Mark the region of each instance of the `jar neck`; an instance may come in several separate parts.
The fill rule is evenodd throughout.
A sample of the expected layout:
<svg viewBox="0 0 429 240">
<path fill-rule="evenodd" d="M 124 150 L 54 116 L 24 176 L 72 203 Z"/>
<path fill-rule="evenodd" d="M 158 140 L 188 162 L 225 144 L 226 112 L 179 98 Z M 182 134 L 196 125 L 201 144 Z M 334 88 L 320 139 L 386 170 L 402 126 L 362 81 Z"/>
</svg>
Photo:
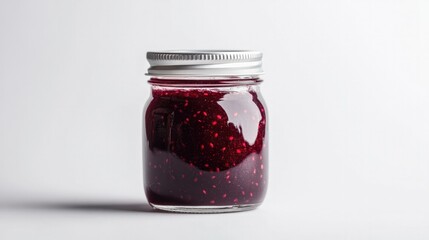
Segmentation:
<svg viewBox="0 0 429 240">
<path fill-rule="evenodd" d="M 257 85 L 263 81 L 257 76 L 242 76 L 220 77 L 210 77 L 206 76 L 202 77 L 194 77 L 188 76 L 184 77 L 182 76 L 178 77 L 178 76 L 173 77 L 169 76 L 156 76 L 151 78 L 148 82 L 154 86 L 177 87 L 184 87 L 182 88 L 191 87 L 227 87 L 236 86 Z"/>
</svg>

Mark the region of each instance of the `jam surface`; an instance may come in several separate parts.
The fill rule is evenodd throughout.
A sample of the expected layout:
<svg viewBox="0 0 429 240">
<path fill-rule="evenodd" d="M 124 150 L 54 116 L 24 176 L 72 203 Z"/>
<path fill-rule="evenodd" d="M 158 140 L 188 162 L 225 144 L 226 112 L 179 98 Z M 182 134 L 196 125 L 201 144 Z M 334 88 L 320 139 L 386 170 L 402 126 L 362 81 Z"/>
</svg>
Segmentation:
<svg viewBox="0 0 429 240">
<path fill-rule="evenodd" d="M 257 204 L 261 203 L 265 195 L 267 184 L 267 161 L 268 154 L 266 124 L 266 112 L 262 98 L 256 85 L 213 88 L 208 87 L 190 88 L 183 88 L 152 86 L 152 97 L 147 104 L 144 119 L 145 129 L 143 134 L 144 154 L 144 179 L 146 195 L 150 203 L 160 205 L 195 206 L 220 206 L 246 204 Z"/>
</svg>

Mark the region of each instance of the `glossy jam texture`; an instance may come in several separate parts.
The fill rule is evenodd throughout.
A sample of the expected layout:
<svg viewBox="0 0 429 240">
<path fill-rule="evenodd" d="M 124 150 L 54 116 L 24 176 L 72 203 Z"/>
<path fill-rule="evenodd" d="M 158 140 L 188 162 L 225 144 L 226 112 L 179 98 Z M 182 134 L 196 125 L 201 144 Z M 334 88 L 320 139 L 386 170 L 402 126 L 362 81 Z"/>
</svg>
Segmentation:
<svg viewBox="0 0 429 240">
<path fill-rule="evenodd" d="M 266 113 L 263 101 L 259 93 L 257 84 L 249 86 L 225 87 L 214 88 L 206 87 L 194 88 L 152 87 L 152 98 L 148 103 L 145 114 L 144 151 L 144 179 L 146 195 L 150 203 L 160 205 L 193 206 L 206 206 L 210 205 L 223 206 L 245 204 L 257 204 L 261 203 L 265 195 L 267 184 L 267 150 Z"/>
</svg>

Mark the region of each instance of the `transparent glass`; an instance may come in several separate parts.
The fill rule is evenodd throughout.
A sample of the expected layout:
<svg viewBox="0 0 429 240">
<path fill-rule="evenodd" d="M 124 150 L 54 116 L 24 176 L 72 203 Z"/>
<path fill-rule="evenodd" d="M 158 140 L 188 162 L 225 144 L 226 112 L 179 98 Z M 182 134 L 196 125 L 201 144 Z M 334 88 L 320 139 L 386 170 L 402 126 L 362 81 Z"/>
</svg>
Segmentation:
<svg viewBox="0 0 429 240">
<path fill-rule="evenodd" d="M 151 96 L 146 105 L 144 112 L 143 147 L 144 187 L 149 204 L 154 208 L 167 211 L 200 213 L 241 211 L 253 209 L 261 204 L 266 194 L 268 179 L 268 147 L 267 114 L 265 105 L 259 89 L 260 78 L 210 79 L 167 79 L 153 78 L 148 82 L 152 85 Z"/>
</svg>

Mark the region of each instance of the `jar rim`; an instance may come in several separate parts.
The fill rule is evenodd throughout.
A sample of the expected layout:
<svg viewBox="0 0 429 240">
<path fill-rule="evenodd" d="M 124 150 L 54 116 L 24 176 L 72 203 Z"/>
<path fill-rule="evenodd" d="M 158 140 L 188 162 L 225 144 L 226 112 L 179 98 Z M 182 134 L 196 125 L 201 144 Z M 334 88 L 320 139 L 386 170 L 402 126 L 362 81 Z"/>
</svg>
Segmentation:
<svg viewBox="0 0 429 240">
<path fill-rule="evenodd" d="M 211 77 L 204 77 L 178 78 L 168 77 L 164 78 L 155 76 L 149 79 L 148 83 L 155 86 L 176 87 L 190 88 L 213 87 L 226 87 L 241 86 L 258 85 L 263 81 L 260 77 L 237 78 L 215 77 L 217 78 Z"/>
</svg>

